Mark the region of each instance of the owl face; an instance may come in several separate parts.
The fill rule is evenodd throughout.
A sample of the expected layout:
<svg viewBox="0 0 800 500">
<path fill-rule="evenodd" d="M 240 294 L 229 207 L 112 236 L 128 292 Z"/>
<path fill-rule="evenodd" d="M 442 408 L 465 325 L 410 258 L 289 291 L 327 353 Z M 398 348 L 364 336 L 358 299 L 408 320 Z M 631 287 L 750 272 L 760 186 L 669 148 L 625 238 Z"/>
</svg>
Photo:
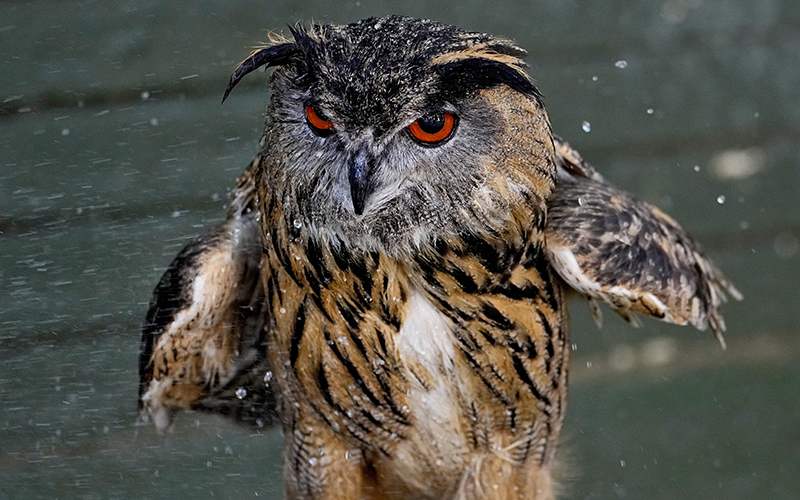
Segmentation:
<svg viewBox="0 0 800 500">
<path fill-rule="evenodd" d="M 468 232 L 497 231 L 513 221 L 508 212 L 521 203 L 544 201 L 551 187 L 554 168 L 551 138 L 519 137 L 549 125 L 539 94 L 523 71 L 522 50 L 505 41 L 428 21 L 392 17 L 366 20 L 349 26 L 314 25 L 308 29 L 293 29 L 294 42 L 268 47 L 271 54 L 258 60 L 258 51 L 241 65 L 246 71 L 233 75 L 229 88 L 259 63 L 280 66 L 271 77 L 272 96 L 266 126 L 264 149 L 264 183 L 284 203 L 283 210 L 308 228 L 312 237 L 336 238 L 366 250 L 378 250 L 394 254 L 415 251 L 438 238 Z"/>
</svg>

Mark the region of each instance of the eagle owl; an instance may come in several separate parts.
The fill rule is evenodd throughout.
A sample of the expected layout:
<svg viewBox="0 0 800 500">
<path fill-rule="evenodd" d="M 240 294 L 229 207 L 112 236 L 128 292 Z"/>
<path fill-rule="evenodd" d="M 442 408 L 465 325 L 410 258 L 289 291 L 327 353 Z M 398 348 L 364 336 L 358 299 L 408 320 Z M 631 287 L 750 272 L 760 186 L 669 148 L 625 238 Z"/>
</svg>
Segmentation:
<svg viewBox="0 0 800 500">
<path fill-rule="evenodd" d="M 236 68 L 224 96 L 250 71 L 271 66 L 271 93 L 261 150 L 239 180 L 223 223 L 188 244 L 169 267 L 155 290 L 145 323 L 140 364 L 140 408 L 160 428 L 168 427 L 172 413 L 188 407 L 220 412 L 261 426 L 280 421 L 285 434 L 285 493 L 287 499 L 552 499 L 554 459 L 565 410 L 570 347 L 564 296 L 570 289 L 609 306 L 631 322 L 637 313 L 722 334 L 724 324 L 718 308 L 726 293 L 741 296 L 680 226 L 659 210 L 608 183 L 552 130 L 541 95 L 523 68 L 525 51 L 507 40 L 429 21 L 393 16 L 341 26 L 319 24 L 291 29 L 292 36 L 257 50 Z"/>
</svg>

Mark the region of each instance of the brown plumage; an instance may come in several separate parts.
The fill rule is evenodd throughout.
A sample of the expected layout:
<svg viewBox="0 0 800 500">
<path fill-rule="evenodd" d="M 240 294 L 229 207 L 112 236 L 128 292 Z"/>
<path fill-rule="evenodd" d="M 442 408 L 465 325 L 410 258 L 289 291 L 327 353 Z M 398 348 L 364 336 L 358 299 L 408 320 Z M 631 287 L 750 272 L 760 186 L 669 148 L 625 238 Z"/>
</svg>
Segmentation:
<svg viewBox="0 0 800 500">
<path fill-rule="evenodd" d="M 709 326 L 724 349 L 725 342 L 722 335 L 726 327 L 718 307 L 727 300 L 726 292 L 739 301 L 743 296 L 706 256 L 700 247 L 674 220 L 657 208 L 610 184 L 561 138 L 555 137 L 559 158 L 559 185 L 548 202 L 547 251 L 552 264 L 569 285 L 589 298 L 596 321 L 600 321 L 599 310 L 592 300 L 601 300 L 634 325 L 640 324 L 632 313 L 636 312 L 669 322 L 684 325 L 688 323 L 703 331 Z"/>
<path fill-rule="evenodd" d="M 224 223 L 186 245 L 163 275 L 154 292 L 144 324 L 140 358 L 140 407 L 161 430 L 168 425 L 174 411 L 191 407 L 228 414 L 242 421 L 266 425 L 276 419 L 274 394 L 269 385 L 262 382 L 267 372 L 263 284 L 260 279 L 261 241 L 254 204 L 255 187 L 251 168 L 239 180 Z M 240 389 L 246 390 L 247 398 L 236 396 Z"/>
<path fill-rule="evenodd" d="M 414 498 L 495 499 L 554 499 L 553 467 L 565 406 L 569 358 L 564 281 L 590 297 L 606 301 L 627 317 L 633 310 L 718 331 L 724 327 L 717 309 L 722 289 L 737 293 L 680 227 L 658 211 L 608 184 L 559 138 L 554 141 L 540 95 L 523 70 L 523 51 L 509 42 L 428 21 L 389 16 L 345 26 L 318 25 L 293 30 L 294 40 L 263 48 L 244 61 L 231 78 L 225 97 L 241 78 L 259 66 L 276 66 L 262 150 L 238 183 L 225 223 L 186 246 L 158 284 L 145 325 L 141 364 L 140 405 L 162 429 L 173 412 L 187 407 L 221 411 L 265 426 L 279 414 L 285 433 L 285 486 L 288 499 Z M 644 224 L 639 234 L 620 222 L 615 229 L 601 221 L 622 220 L 631 212 Z M 604 268 L 621 253 L 630 254 L 639 268 Z M 652 258 L 655 243 L 667 257 Z"/>
</svg>

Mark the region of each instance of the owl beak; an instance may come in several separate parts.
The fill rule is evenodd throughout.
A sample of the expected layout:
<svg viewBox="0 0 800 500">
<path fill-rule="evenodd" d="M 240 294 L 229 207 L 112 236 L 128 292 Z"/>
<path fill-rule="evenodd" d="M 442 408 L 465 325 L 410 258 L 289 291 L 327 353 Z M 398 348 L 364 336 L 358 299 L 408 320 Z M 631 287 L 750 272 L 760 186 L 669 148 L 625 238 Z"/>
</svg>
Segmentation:
<svg viewBox="0 0 800 500">
<path fill-rule="evenodd" d="M 351 193 L 351 197 L 355 214 L 361 215 L 368 197 L 374 189 L 372 172 L 374 162 L 366 147 L 362 147 L 353 152 L 349 164 L 349 180 Z"/>
</svg>

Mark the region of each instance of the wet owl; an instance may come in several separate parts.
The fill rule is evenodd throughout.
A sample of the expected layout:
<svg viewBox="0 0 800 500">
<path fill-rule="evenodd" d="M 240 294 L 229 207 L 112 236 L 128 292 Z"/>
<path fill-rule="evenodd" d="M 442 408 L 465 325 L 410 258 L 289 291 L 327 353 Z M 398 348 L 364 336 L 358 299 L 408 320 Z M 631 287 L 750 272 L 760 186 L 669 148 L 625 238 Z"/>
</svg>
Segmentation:
<svg viewBox="0 0 800 500">
<path fill-rule="evenodd" d="M 224 96 L 247 74 L 260 67 L 274 67 L 269 79 L 271 92 L 261 150 L 239 180 L 222 224 L 189 243 L 170 265 L 155 290 L 145 323 L 140 362 L 140 408 L 160 429 L 168 426 L 174 411 L 191 408 L 221 412 L 261 426 L 280 421 L 285 435 L 284 486 L 287 499 L 552 499 L 555 495 L 553 472 L 566 401 L 570 348 L 565 297 L 569 289 L 607 305 L 632 322 L 637 313 L 720 333 L 725 328 L 718 307 L 727 295 L 741 296 L 680 226 L 658 209 L 611 185 L 552 131 L 542 96 L 524 69 L 525 51 L 507 40 L 425 20 L 393 16 L 341 26 L 315 24 L 291 28 L 291 36 L 254 51 L 234 72 Z"/>
</svg>

